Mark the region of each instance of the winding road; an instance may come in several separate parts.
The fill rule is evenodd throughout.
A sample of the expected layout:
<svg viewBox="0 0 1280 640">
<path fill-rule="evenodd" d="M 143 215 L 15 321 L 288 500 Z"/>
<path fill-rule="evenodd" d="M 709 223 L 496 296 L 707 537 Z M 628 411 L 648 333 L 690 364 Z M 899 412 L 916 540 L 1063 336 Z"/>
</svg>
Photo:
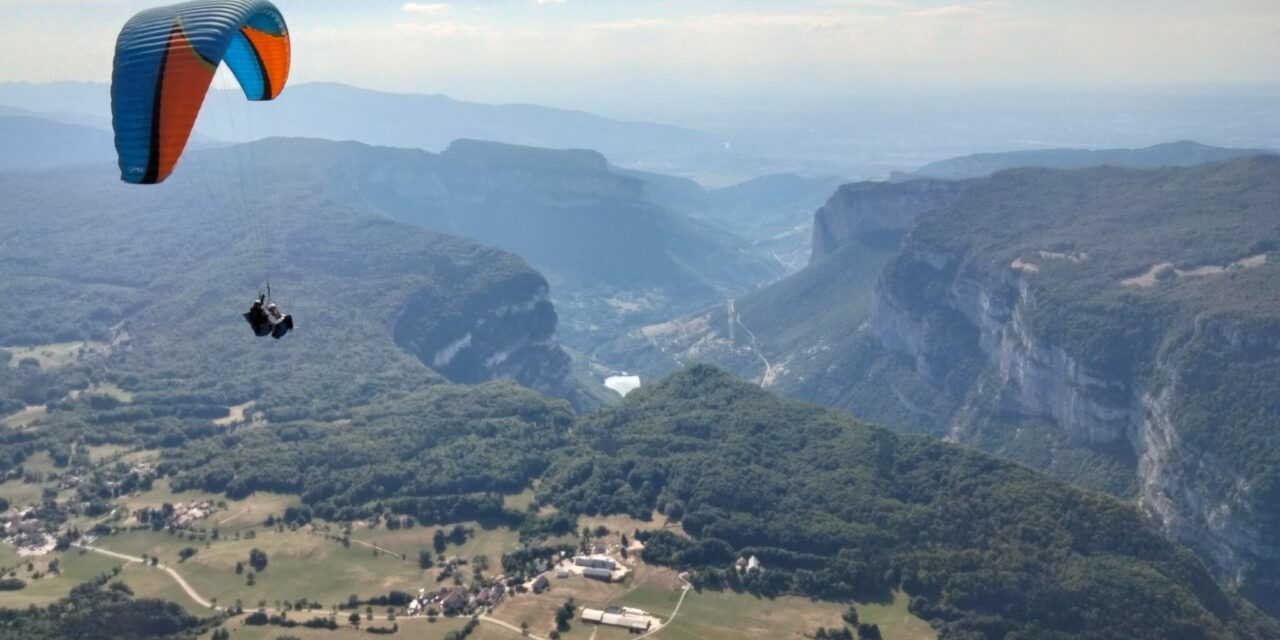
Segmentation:
<svg viewBox="0 0 1280 640">
<path fill-rule="evenodd" d="M 133 563 L 137 563 L 164 571 L 176 582 L 193 601 L 203 607 L 219 611 L 226 608 L 216 606 L 211 602 L 200 595 L 176 570 L 164 564 L 151 565 L 146 559 L 121 553 L 90 545 L 75 543 L 72 547 Z M 684 584 L 681 595 L 671 615 L 665 622 L 637 638 L 645 638 L 659 632 L 675 620 L 686 597 L 692 587 L 681 573 L 679 577 Z M 546 640 L 545 638 L 526 632 L 517 626 L 482 614 L 477 620 L 500 627 L 534 640 Z M 337 615 L 333 612 L 316 610 L 309 613 L 322 616 Z M 402 618 L 403 621 L 426 619 L 420 617 Z"/>
<path fill-rule="evenodd" d="M 164 564 L 158 564 L 153 567 L 164 571 L 172 577 L 191 599 L 201 606 L 218 610 L 211 602 L 205 599 L 175 570 Z M 72 546 L 129 562 L 136 562 L 146 566 L 150 564 L 143 558 L 120 553 L 97 547 L 77 543 Z"/>
<path fill-rule="evenodd" d="M 684 584 L 681 595 L 671 615 L 666 621 L 649 631 L 637 637 L 639 638 L 645 638 L 653 635 L 661 631 L 673 622 L 678 614 L 687 594 L 692 590 L 692 585 L 686 580 L 684 572 L 677 576 Z"/>
<path fill-rule="evenodd" d="M 751 351 L 761 360 L 765 368 L 761 378 L 760 386 L 766 388 L 772 385 L 775 376 L 773 366 L 769 361 L 762 353 L 755 335 L 741 320 L 740 316 L 736 311 L 736 300 L 729 300 L 728 305 L 728 311 L 731 322 L 742 328 L 747 334 L 749 338 Z"/>
</svg>

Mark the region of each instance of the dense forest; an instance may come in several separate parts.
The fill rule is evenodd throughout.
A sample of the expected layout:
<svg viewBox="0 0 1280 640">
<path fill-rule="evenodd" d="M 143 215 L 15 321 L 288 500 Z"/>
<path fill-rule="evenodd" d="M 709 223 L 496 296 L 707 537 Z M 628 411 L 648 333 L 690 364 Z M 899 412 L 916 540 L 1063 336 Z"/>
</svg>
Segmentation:
<svg viewBox="0 0 1280 640">
<path fill-rule="evenodd" d="M 569 406 L 510 383 L 493 383 L 475 387 L 440 385 L 356 412 L 340 426 L 310 421 L 293 422 L 276 428 L 243 429 L 223 437 L 202 440 L 176 452 L 169 462 L 176 473 L 174 489 L 195 488 L 240 497 L 259 491 L 299 494 L 317 516 L 330 520 L 349 521 L 388 511 L 413 516 L 424 525 L 503 517 L 502 493 L 519 493 L 546 470 L 553 454 L 567 445 L 567 435 L 574 418 Z"/>
</svg>

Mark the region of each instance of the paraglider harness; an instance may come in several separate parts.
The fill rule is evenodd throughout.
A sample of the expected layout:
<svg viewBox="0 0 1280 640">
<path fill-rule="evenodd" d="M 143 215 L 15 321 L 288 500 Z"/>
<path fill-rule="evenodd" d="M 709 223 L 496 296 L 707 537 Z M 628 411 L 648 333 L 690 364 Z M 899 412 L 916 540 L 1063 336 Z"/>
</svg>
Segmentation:
<svg viewBox="0 0 1280 640">
<path fill-rule="evenodd" d="M 268 293 L 262 294 L 253 303 L 249 311 L 243 315 L 252 328 L 256 337 L 265 337 L 270 336 L 276 339 L 284 337 L 293 327 L 293 321 L 291 315 L 283 314 L 274 303 L 270 302 L 270 288 L 268 284 Z"/>
</svg>

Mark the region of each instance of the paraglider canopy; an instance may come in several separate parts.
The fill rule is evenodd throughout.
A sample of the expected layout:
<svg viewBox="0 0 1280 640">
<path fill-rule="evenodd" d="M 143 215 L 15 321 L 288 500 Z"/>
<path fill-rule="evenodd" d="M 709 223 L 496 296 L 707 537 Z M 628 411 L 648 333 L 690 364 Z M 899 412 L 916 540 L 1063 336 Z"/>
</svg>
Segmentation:
<svg viewBox="0 0 1280 640">
<path fill-rule="evenodd" d="M 285 19 L 273 4 L 265 0 L 198 0 L 142 11 L 127 22 L 117 40 L 112 82 L 112 107 L 116 146 L 123 181 L 136 184 L 159 184 L 172 173 L 188 141 L 192 129 L 219 65 L 225 62 L 251 101 L 274 100 L 285 87 L 290 69 L 290 42 Z"/>
</svg>

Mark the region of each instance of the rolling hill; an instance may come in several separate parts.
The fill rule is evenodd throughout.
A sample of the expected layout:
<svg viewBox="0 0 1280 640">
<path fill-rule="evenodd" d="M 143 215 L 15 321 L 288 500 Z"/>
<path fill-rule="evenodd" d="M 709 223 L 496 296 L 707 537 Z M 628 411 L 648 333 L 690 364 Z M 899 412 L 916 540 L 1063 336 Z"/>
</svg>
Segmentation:
<svg viewBox="0 0 1280 640">
<path fill-rule="evenodd" d="M 1277 623 L 1215 584 L 1206 568 L 1188 551 L 1169 541 L 1137 509 L 1113 498 L 1068 487 L 1027 469 L 977 452 L 858 423 L 843 413 L 782 399 L 710 366 L 696 365 L 628 396 L 621 404 L 581 420 L 576 430 L 584 449 L 554 466 L 538 495 L 563 510 L 645 515 L 655 508 L 680 521 L 690 539 L 663 529 L 646 535 L 645 560 L 692 570 L 691 580 L 702 589 L 740 589 L 768 596 L 791 592 L 831 599 L 872 598 L 900 588 L 912 596 L 911 611 L 932 623 L 941 638 L 1261 638 L 1280 632 Z M 749 555 L 758 559 L 763 570 L 739 572 L 733 561 Z"/>
</svg>

